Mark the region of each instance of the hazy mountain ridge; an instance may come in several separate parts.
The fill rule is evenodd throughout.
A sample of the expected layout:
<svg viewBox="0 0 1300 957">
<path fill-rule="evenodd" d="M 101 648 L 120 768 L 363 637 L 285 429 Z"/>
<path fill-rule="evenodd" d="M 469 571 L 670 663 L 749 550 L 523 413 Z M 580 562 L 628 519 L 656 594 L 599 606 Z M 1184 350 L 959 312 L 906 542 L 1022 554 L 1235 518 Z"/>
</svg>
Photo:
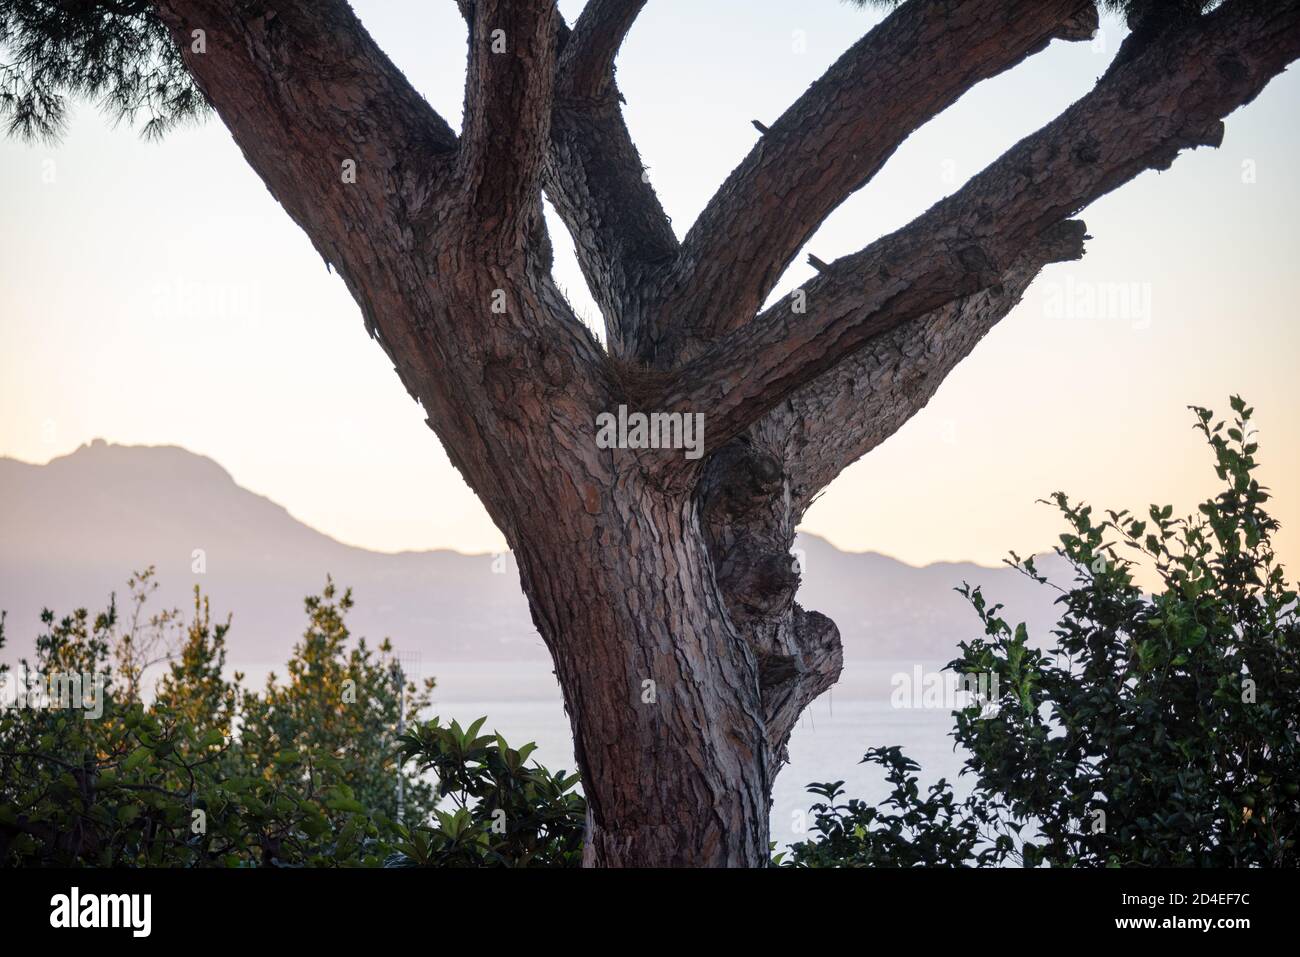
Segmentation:
<svg viewBox="0 0 1300 957">
<path fill-rule="evenodd" d="M 547 660 L 545 649 L 532 624 L 512 559 L 444 550 L 387 554 L 346 545 L 294 519 L 284 507 L 242 488 L 217 462 L 175 446 L 119 446 L 97 441 L 41 466 L 0 458 L 0 608 L 8 611 L 6 661 L 29 652 L 43 606 L 63 615 L 77 606 L 103 607 L 114 590 L 122 601 L 129 572 L 154 564 L 160 581 L 155 607 L 187 606 L 196 583 L 210 596 L 215 615 L 234 614 L 229 640 L 232 666 L 284 661 L 303 628 L 302 598 L 320 589 L 328 575 L 353 589 L 357 605 L 350 619 L 355 633 L 375 640 L 388 635 L 399 649 L 415 651 L 430 665 L 442 660 Z M 845 553 L 817 536 L 801 535 L 796 545 L 805 559 L 800 603 L 829 615 L 840 627 L 850 664 L 858 656 L 942 656 L 978 630 L 977 618 L 953 588 L 964 580 L 982 585 L 991 599 L 1007 604 L 1007 618 L 1028 621 L 1041 638 L 1052 621 L 1052 593 L 1011 570 L 958 562 L 914 567 L 877 553 Z M 202 549 L 207 571 L 193 572 L 194 550 Z"/>
</svg>

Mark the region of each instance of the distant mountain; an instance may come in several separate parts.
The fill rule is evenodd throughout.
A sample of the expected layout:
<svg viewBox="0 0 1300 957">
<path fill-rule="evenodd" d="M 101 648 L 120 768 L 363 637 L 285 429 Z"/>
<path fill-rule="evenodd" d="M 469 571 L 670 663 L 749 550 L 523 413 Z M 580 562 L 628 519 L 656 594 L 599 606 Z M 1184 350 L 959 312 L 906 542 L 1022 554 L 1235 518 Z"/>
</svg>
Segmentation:
<svg viewBox="0 0 1300 957">
<path fill-rule="evenodd" d="M 416 651 L 435 671 L 437 660 L 546 660 L 546 650 L 533 627 L 510 556 L 469 555 L 447 550 L 385 554 L 343 544 L 294 519 L 284 508 L 241 487 L 216 462 L 178 447 L 118 446 L 99 440 L 41 466 L 0 457 L 0 609 L 7 610 L 8 645 L 0 655 L 9 662 L 30 650 L 43 606 L 63 615 L 78 606 L 101 609 L 115 590 L 121 600 L 129 572 L 155 564 L 160 584 L 156 607 L 186 607 L 196 583 L 211 597 L 214 613 L 233 613 L 229 662 L 237 668 L 279 663 L 286 659 L 305 622 L 301 599 L 320 590 L 327 576 L 353 589 L 356 606 L 350 618 L 353 633 L 375 639 L 390 636 L 399 650 Z M 841 628 L 848 662 L 868 657 L 942 657 L 977 631 L 977 618 L 953 588 L 965 579 L 1008 607 L 1007 616 L 1043 633 L 1053 620 L 1050 594 L 1010 569 L 949 562 L 917 568 L 876 553 L 844 553 L 817 536 L 801 535 L 795 546 L 805 553 L 801 603 L 831 616 Z M 195 549 L 202 549 L 207 571 L 192 572 Z"/>
</svg>

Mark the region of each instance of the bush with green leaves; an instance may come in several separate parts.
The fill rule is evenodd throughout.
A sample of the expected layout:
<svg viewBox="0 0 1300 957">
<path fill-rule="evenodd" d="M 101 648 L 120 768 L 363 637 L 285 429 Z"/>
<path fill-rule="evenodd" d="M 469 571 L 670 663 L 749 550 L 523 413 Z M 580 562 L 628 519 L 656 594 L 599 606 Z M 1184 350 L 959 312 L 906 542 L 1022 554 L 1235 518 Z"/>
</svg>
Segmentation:
<svg viewBox="0 0 1300 957">
<path fill-rule="evenodd" d="M 478 734 L 487 718 L 480 718 L 463 730 L 456 720 L 444 726 L 437 717 L 405 734 L 401 752 L 422 771 L 436 774 L 438 796 L 451 806 L 436 810 L 430 824 L 413 826 L 390 865 L 396 866 L 499 866 L 574 867 L 581 865 L 586 808 L 584 797 L 575 790 L 580 776 L 526 763 L 536 746 L 530 743 L 515 751 L 499 734 Z"/>
<path fill-rule="evenodd" d="M 875 749 L 863 759 L 887 767 L 893 794 L 877 810 L 857 801 L 837 805 L 839 783 L 812 787 L 825 800 L 815 807 L 814 838 L 795 845 L 781 863 L 799 866 L 943 864 L 1089 866 L 1295 867 L 1300 860 L 1300 630 L 1296 589 L 1288 585 L 1271 543 L 1278 524 L 1265 509 L 1270 494 L 1259 482 L 1250 407 L 1233 396 L 1231 424 L 1194 406 L 1195 424 L 1213 451 L 1221 491 L 1189 518 L 1174 518 L 1172 506 L 1151 506 L 1142 520 L 1126 511 L 1098 514 L 1058 493 L 1053 498 L 1069 526 L 1057 551 L 1071 570 L 1069 587 L 1056 586 L 1028 559 L 1009 562 L 1046 588 L 1057 588 L 1062 615 L 1046 652 L 1033 644 L 1023 624 L 1012 626 L 978 589 L 962 588 L 985 628 L 947 667 L 962 675 L 996 675 L 997 699 L 956 711 L 953 737 L 966 754 L 962 774 L 973 777 L 972 794 L 959 802 L 943 780 L 921 797 L 911 763 L 896 749 Z M 1149 594 L 1134 580 L 1139 567 L 1151 569 L 1159 585 Z"/>
<path fill-rule="evenodd" d="M 89 676 L 75 696 L 42 693 L 0 711 L 0 866 L 378 866 L 388 863 L 554 865 L 578 862 L 585 807 L 573 788 L 577 778 L 524 765 L 533 745 L 515 751 L 495 735 L 493 753 L 485 754 L 477 723 L 470 734 L 434 722 L 400 737 L 398 714 L 416 715 L 429 704 L 432 679 L 420 689 L 405 679 L 387 641 L 374 651 L 351 639 L 344 620 L 352 598 L 329 583 L 322 594 L 306 600 L 309 626 L 288 663 L 286 683 L 271 676 L 260 694 L 224 677 L 229 622 L 215 624 L 199 591 L 189 621 L 176 610 L 145 617 L 145 603 L 156 586 L 151 571 L 132 577 L 130 622 L 121 623 L 115 601 L 93 619 L 84 609 L 60 620 L 47 610 L 32 662 L 0 671 L 10 689 L 19 677 L 25 696 L 30 676 Z M 147 705 L 142 699 L 144 671 L 168 657 L 171 662 Z M 492 829 L 496 810 L 504 810 L 506 826 L 500 834 Z"/>
<path fill-rule="evenodd" d="M 794 844 L 788 852 L 777 852 L 772 863 L 785 866 L 810 867 L 959 866 L 991 856 L 982 845 L 980 824 L 988 824 L 983 806 L 975 802 L 958 803 L 947 780 L 941 779 L 922 796 L 916 772 L 921 767 L 903 754 L 900 747 L 873 747 L 861 761 L 884 767 L 891 788 L 889 796 L 876 807 L 854 797 L 836 804 L 844 796 L 843 781 L 810 784 L 807 791 L 823 799 L 812 806 L 814 839 Z"/>
<path fill-rule="evenodd" d="M 312 769 L 326 786 L 341 785 L 349 792 L 344 804 L 359 805 L 392 821 L 425 819 L 436 804 L 431 784 L 402 768 L 399 756 L 399 724 L 405 715 L 414 716 L 427 707 L 435 683 L 429 678 L 419 690 L 405 678 L 387 640 L 374 652 L 363 639 L 353 643 L 344 619 L 353 606 L 350 590 L 340 593 L 331 580 L 320 595 L 305 599 L 309 625 L 287 664 L 287 679 L 282 682 L 274 672 L 267 677 L 262 693 L 246 692 L 241 696 L 239 750 L 244 763 L 270 779 L 301 774 L 302 770 L 285 755 L 331 755 L 338 765 Z"/>
</svg>

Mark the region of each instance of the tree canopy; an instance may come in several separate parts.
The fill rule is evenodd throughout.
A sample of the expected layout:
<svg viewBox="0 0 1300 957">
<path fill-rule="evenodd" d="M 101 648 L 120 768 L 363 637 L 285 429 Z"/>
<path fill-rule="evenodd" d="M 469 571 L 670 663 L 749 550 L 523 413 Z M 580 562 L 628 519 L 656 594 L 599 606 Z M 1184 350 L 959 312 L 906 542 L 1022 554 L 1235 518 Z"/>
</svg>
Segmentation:
<svg viewBox="0 0 1300 957">
<path fill-rule="evenodd" d="M 142 122 L 142 134 L 158 138 L 176 125 L 207 113 L 207 104 L 182 61 L 177 47 L 151 4 L 145 0 L 93 0 L 84 3 L 61 0 L 0 0 L 0 116 L 10 134 L 29 139 L 55 140 L 65 127 L 70 100 L 85 99 L 103 108 L 114 121 Z"/>
</svg>

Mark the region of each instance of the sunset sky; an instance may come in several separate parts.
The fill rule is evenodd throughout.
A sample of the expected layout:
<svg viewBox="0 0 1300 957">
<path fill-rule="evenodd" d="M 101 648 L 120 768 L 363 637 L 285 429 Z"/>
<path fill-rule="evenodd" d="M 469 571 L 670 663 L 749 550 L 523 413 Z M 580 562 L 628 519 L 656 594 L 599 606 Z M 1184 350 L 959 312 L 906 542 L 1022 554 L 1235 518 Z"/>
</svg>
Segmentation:
<svg viewBox="0 0 1300 957">
<path fill-rule="evenodd" d="M 286 506 L 296 517 L 345 542 L 385 551 L 447 547 L 467 551 L 499 550 L 503 540 L 443 453 L 344 289 L 246 164 L 216 117 L 151 144 L 85 105 L 59 145 L 0 141 L 0 455 L 41 463 L 99 437 L 122 444 L 177 444 L 218 460 L 241 484 Z M 1300 376 L 1297 365 L 1300 80 L 1294 70 L 1274 81 L 1256 102 L 1228 118 L 1224 147 L 1184 154 L 1166 174 L 1147 173 L 1081 214 L 1093 236 L 1084 262 L 1053 266 L 903 431 L 840 478 L 815 506 L 803 526 L 848 550 L 878 550 L 915 564 L 962 558 L 994 563 L 1010 549 L 1025 553 L 1050 547 L 1061 527 L 1050 509 L 1034 501 L 1057 489 L 1116 510 L 1169 501 L 1184 512 L 1215 489 L 1209 453 L 1191 429 L 1190 403 L 1228 411 L 1227 395 L 1240 391 L 1256 408 L 1264 479 L 1275 491 L 1283 558 L 1300 574 Z M 661 199 L 681 235 L 718 185 L 755 142 L 754 118 L 769 124 L 880 15 L 833 0 L 653 0 L 638 20 L 618 63 L 628 122 Z M 1056 44 L 1010 73 L 981 85 L 904 145 L 877 179 L 838 210 L 807 248 L 828 262 L 907 222 L 1089 89 L 1119 45 L 1121 25 L 1109 19 L 1094 43 Z M 358 0 L 354 6 L 377 40 L 448 122 L 458 123 L 464 73 L 464 28 L 452 2 Z M 559 281 L 581 313 L 597 320 L 562 226 L 552 218 Z M 777 295 L 811 275 L 801 256 Z M 560 4 L 570 22 L 582 3 Z"/>
</svg>

